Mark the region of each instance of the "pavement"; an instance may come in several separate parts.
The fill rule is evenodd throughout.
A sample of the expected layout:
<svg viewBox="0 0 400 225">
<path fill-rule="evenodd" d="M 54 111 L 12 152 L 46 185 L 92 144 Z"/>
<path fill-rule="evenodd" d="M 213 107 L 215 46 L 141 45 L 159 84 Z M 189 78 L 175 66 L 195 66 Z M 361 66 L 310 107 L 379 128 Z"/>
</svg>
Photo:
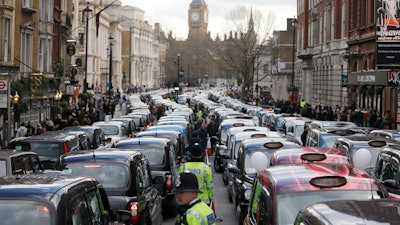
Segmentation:
<svg viewBox="0 0 400 225">
<path fill-rule="evenodd" d="M 114 118 L 120 118 L 122 116 L 127 114 L 127 107 L 126 103 L 121 103 L 123 104 L 117 104 L 115 108 L 114 115 L 113 119 Z"/>
</svg>

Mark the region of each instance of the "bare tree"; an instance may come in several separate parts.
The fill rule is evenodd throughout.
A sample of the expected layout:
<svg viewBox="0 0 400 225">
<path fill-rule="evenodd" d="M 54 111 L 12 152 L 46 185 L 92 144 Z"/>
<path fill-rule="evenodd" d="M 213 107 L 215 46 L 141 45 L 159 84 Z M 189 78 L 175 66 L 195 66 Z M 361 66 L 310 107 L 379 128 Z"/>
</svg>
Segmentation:
<svg viewBox="0 0 400 225">
<path fill-rule="evenodd" d="M 250 91 L 250 86 L 252 86 L 253 81 L 254 67 L 255 69 L 254 60 L 257 54 L 263 54 L 263 51 L 255 51 L 257 46 L 265 44 L 272 33 L 273 27 L 276 21 L 275 15 L 271 12 L 270 12 L 265 16 L 261 10 L 243 6 L 239 6 L 225 16 L 226 23 L 226 29 L 229 30 L 229 37 L 225 40 L 220 48 L 220 57 L 223 62 L 219 65 L 226 67 L 223 70 L 237 78 L 242 87 L 242 100 Z"/>
</svg>

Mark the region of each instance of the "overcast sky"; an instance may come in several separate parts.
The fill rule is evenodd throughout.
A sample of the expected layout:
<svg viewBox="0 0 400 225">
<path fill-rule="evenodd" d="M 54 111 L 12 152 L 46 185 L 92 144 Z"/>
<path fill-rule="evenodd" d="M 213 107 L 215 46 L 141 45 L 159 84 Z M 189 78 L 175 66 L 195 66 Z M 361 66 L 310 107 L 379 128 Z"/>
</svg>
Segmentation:
<svg viewBox="0 0 400 225">
<path fill-rule="evenodd" d="M 237 8 L 237 6 L 250 6 L 262 10 L 265 16 L 268 15 L 268 12 L 273 12 L 276 18 L 276 26 L 274 30 L 286 30 L 286 18 L 292 18 L 296 16 L 296 4 L 297 0 L 205 0 L 208 6 L 209 16 L 209 21 L 208 28 L 213 38 L 217 34 L 221 35 L 226 32 L 225 17 L 228 13 Z M 187 23 L 189 5 L 193 0 L 121 0 L 124 5 L 131 5 L 139 8 L 145 11 L 145 18 L 152 26 L 156 22 L 160 23 L 164 31 L 173 31 L 174 35 L 179 38 L 186 38 L 188 33 L 188 21 Z"/>
</svg>

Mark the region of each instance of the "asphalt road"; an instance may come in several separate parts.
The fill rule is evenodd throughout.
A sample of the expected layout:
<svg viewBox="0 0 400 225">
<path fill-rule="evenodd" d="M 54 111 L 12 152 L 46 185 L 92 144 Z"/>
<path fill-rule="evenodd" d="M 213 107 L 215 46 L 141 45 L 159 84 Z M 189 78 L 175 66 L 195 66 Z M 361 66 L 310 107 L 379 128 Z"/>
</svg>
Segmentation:
<svg viewBox="0 0 400 225">
<path fill-rule="evenodd" d="M 217 216 L 223 220 L 222 222 L 217 222 L 217 224 L 221 224 L 234 225 L 238 224 L 238 217 L 236 211 L 233 206 L 233 204 L 229 202 L 227 192 L 226 186 L 223 183 L 222 178 L 222 174 L 218 173 L 215 172 L 213 168 L 212 167 L 213 177 L 215 197 L 215 208 Z M 170 218 L 163 221 L 163 225 L 174 225 L 175 221 L 175 218 Z M 213 160 L 212 156 L 211 158 L 210 156 L 210 162 L 212 165 Z"/>
</svg>

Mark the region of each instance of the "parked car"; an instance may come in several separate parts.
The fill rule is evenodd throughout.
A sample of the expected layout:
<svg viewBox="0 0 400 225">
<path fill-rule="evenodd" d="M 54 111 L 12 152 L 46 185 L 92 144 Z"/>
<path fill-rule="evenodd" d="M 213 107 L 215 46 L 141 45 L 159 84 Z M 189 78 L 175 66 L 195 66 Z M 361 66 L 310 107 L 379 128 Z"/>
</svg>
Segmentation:
<svg viewBox="0 0 400 225">
<path fill-rule="evenodd" d="M 347 224 L 355 224 L 359 225 L 370 224 L 379 225 L 396 224 L 400 222 L 400 217 L 398 210 L 400 207 L 400 201 L 389 199 L 381 199 L 377 200 L 344 200 L 324 202 L 315 203 L 304 208 L 299 212 L 293 225 L 312 225 Z"/>
<path fill-rule="evenodd" d="M 171 139 L 172 142 L 176 151 L 176 155 L 178 156 L 178 160 L 182 157 L 184 156 L 184 141 L 182 135 L 179 131 L 171 130 L 155 130 L 151 131 L 143 131 L 136 134 L 135 137 L 155 137 L 166 138 Z"/>
<path fill-rule="evenodd" d="M 144 137 L 139 138 L 133 138 L 120 141 L 114 146 L 120 150 L 138 151 L 145 155 L 145 157 L 149 160 L 152 173 L 152 177 L 157 186 L 158 191 L 161 193 L 163 214 L 165 216 L 175 216 L 177 207 L 175 196 L 172 190 L 173 190 L 175 182 L 178 176 L 178 164 L 176 152 L 170 139 L 164 138 Z"/>
<path fill-rule="evenodd" d="M 4 176 L 15 175 L 26 174 L 30 174 L 43 173 L 44 169 L 41 163 L 37 154 L 33 152 L 29 152 L 12 150 L 0 150 L 0 168 L 2 168 L 0 171 L 0 177 Z"/>
<path fill-rule="evenodd" d="M 305 207 L 314 203 L 339 200 L 368 200 L 389 198 L 389 195 L 385 188 L 370 174 L 363 170 L 351 166 L 341 165 L 325 164 L 303 163 L 305 164 L 283 165 L 273 166 L 259 172 L 255 178 L 252 188 L 247 194 L 250 198 L 249 208 L 244 223 L 245 225 L 253 224 L 293 224 L 299 211 Z M 339 221 L 338 224 L 346 224 Z M 338 220 L 343 218 L 341 215 Z M 313 225 L 318 223 L 312 223 Z"/>
<path fill-rule="evenodd" d="M 375 177 L 382 183 L 389 193 L 392 198 L 400 199 L 400 146 L 393 146 L 389 147 L 384 147 L 379 153 L 377 157 L 376 163 L 376 167 L 374 173 Z"/>
<path fill-rule="evenodd" d="M 65 153 L 76 151 L 80 151 L 79 141 L 77 137 L 60 133 L 46 133 L 48 134 L 36 136 L 22 137 L 12 139 L 9 143 L 9 149 L 18 149 L 22 151 L 29 151 L 37 153 L 42 164 L 45 169 L 54 169 L 55 163 L 59 156 Z"/>
<path fill-rule="evenodd" d="M 351 156 L 349 152 L 345 150 L 336 148 L 330 148 L 308 147 L 299 147 L 295 148 L 282 149 L 277 151 L 272 154 L 270 161 L 270 166 L 282 165 L 293 164 L 300 164 L 312 162 L 318 164 L 318 163 L 337 164 L 342 164 L 346 165 L 353 166 L 353 162 Z"/>
<path fill-rule="evenodd" d="M 231 137 L 230 142 L 228 145 L 230 148 L 229 150 L 229 147 L 226 151 L 222 150 L 220 152 L 224 159 L 223 164 L 223 175 L 222 177 L 225 185 L 232 185 L 232 180 L 233 176 L 231 172 L 229 172 L 228 165 L 236 165 L 236 161 L 238 156 L 239 149 L 241 145 L 241 142 L 245 140 L 257 138 L 267 138 L 265 137 L 274 138 L 282 138 L 282 140 L 286 140 L 281 135 L 281 134 L 275 131 L 244 131 L 246 132 L 241 132 L 237 133 Z M 234 128 L 230 128 L 230 130 L 232 129 L 236 129 Z"/>
<path fill-rule="evenodd" d="M 111 147 L 111 143 L 106 143 L 106 138 L 103 131 L 102 131 L 100 127 L 94 126 L 70 126 L 65 128 L 61 131 L 84 131 L 87 135 L 90 141 L 90 148 L 93 149 L 103 148 L 107 148 Z"/>
<path fill-rule="evenodd" d="M 109 122 L 104 121 L 100 121 L 92 124 L 93 126 L 97 126 L 100 127 L 106 137 L 107 138 L 111 138 L 111 147 L 113 147 L 116 142 L 123 139 L 128 138 L 127 133 L 127 128 L 123 122 L 119 121 L 107 121 Z"/>
<path fill-rule="evenodd" d="M 56 164 L 56 168 L 60 170 L 65 171 L 69 174 L 77 176 L 87 176 L 92 177 L 99 181 L 103 186 L 106 192 L 112 209 L 115 213 L 119 210 L 129 210 L 132 216 L 130 220 L 132 224 L 161 224 L 162 220 L 161 209 L 161 198 L 157 189 L 152 186 L 152 180 L 149 162 L 142 153 L 134 151 L 126 151 L 108 150 L 106 151 L 88 151 L 72 152 L 61 156 Z"/>
<path fill-rule="evenodd" d="M 184 127 L 180 125 L 158 125 L 156 126 L 151 126 L 146 128 L 145 131 L 151 131 L 168 130 L 172 130 L 179 131 L 181 134 L 183 138 L 184 142 L 184 149 L 186 149 L 189 145 L 189 137 Z"/>
<path fill-rule="evenodd" d="M 309 129 L 308 133 L 307 134 L 305 146 L 314 147 L 320 147 L 329 148 L 334 147 L 335 142 L 339 137 L 350 136 L 366 136 L 366 135 L 365 131 L 355 128 L 348 128 L 338 127 L 340 128 L 314 129 Z"/>
<path fill-rule="evenodd" d="M 28 224 L 53 225 L 78 224 L 82 225 L 105 224 L 117 224 L 116 217 L 110 207 L 105 191 L 99 182 L 92 178 L 61 175 L 22 175 L 17 177 L 13 176 L 0 177 L 0 210 L 1 224 L 9 225 L 14 224 Z M 127 224 L 131 215 L 128 211 L 118 211 L 119 222 Z"/>
<path fill-rule="evenodd" d="M 396 130 L 382 129 L 377 129 L 370 131 L 369 136 L 378 137 L 380 137 L 392 139 L 400 142 L 400 131 Z"/>
<path fill-rule="evenodd" d="M 377 137 L 365 136 L 351 136 L 347 137 L 341 137 L 336 140 L 334 147 L 348 151 L 352 158 L 356 167 L 364 169 L 373 174 L 375 169 L 376 164 L 378 155 L 384 148 L 394 146 L 400 146 L 400 142 L 395 141 L 395 140 Z M 366 159 L 362 162 L 358 163 L 361 156 Z M 366 154 L 359 155 L 364 152 Z M 367 157 L 369 160 L 367 161 Z"/>
<path fill-rule="evenodd" d="M 253 180 L 256 175 L 257 171 L 255 167 L 251 162 L 251 157 L 258 152 L 263 153 L 266 157 L 267 162 L 266 165 L 269 165 L 269 161 L 273 153 L 279 149 L 300 147 L 301 146 L 293 142 L 288 141 L 281 137 L 279 138 L 270 138 L 258 138 L 250 139 L 242 141 L 241 145 L 239 149 L 237 158 L 236 165 L 228 165 L 229 172 L 233 173 L 232 184 L 228 184 L 227 188 L 228 190 L 228 198 L 231 195 L 235 208 L 239 208 L 240 212 L 239 220 L 240 224 L 244 219 L 249 205 L 249 197 L 247 194 L 251 189 L 253 182 Z"/>
</svg>

